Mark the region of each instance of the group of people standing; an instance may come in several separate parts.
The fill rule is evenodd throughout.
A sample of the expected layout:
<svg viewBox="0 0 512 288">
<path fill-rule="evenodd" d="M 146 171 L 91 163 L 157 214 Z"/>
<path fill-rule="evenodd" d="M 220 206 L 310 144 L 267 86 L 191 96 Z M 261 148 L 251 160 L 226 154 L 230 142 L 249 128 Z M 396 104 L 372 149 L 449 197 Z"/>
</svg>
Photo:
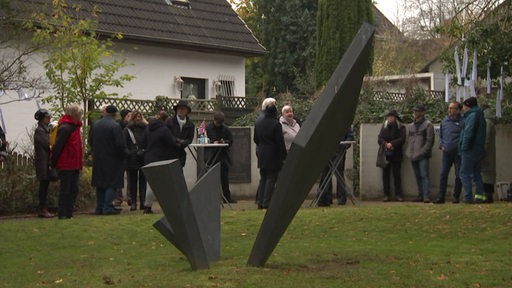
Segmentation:
<svg viewBox="0 0 512 288">
<path fill-rule="evenodd" d="M 256 151 L 258 166 L 260 173 L 260 179 L 256 195 L 256 202 L 259 209 L 267 209 L 275 189 L 275 185 L 280 171 L 293 142 L 301 127 L 300 121 L 295 118 L 291 104 L 286 104 L 282 107 L 280 116 L 278 117 L 277 101 L 273 98 L 266 98 L 262 103 L 261 108 L 261 112 L 255 124 L 253 139 L 256 145 Z M 320 183 L 325 183 L 325 187 L 318 192 L 317 197 L 319 206 L 330 206 L 333 202 L 333 195 L 332 170 L 336 171 L 335 173 L 337 181 L 336 188 L 336 197 L 340 206 L 346 204 L 346 188 L 344 178 L 344 172 L 345 152 L 351 146 L 346 142 L 354 140 L 352 129 L 349 129 L 344 136 L 338 148 L 334 153 L 333 157 L 327 162 L 322 172 Z M 330 166 L 334 159 L 340 152 L 343 158 L 335 168 Z"/>
<path fill-rule="evenodd" d="M 196 128 L 188 116 L 192 109 L 185 100 L 172 107 L 176 115 L 172 117 L 162 110 L 147 122 L 140 111 L 123 110 L 121 122 L 115 120 L 118 109 L 111 104 L 103 108 L 101 117 L 91 125 L 88 138 L 93 158 L 92 186 L 96 187 L 96 215 L 118 214 L 122 210 L 114 205 L 115 194 L 124 186 L 124 172 L 128 179 L 128 200 L 131 210 L 141 209 L 150 214 L 153 196 L 140 167 L 151 162 L 178 159 L 183 168 L 186 161 L 186 148 L 193 140 Z M 455 183 L 452 202 L 459 203 L 461 195 L 463 203 L 491 203 L 493 199 L 495 172 L 494 119 L 491 110 L 486 106 L 479 108 L 476 97 L 470 97 L 462 103 L 453 102 L 449 103 L 447 116 L 441 121 L 439 148 L 442 152 L 441 174 L 438 194 L 433 203 L 440 204 L 445 203 L 448 176 L 452 166 L 455 170 Z M 68 219 L 72 217 L 79 186 L 79 174 L 82 167 L 82 142 L 80 134 L 82 111 L 79 105 L 71 105 L 65 108 L 65 114 L 59 119 L 55 142 L 50 148 L 49 139 L 49 126 L 51 115 L 47 109 L 39 109 L 34 116 L 38 123 L 34 136 L 36 176 L 39 181 L 39 199 L 38 216 L 47 218 L 55 216 L 45 207 L 51 170 L 57 170 L 60 182 L 58 212 L 59 219 Z M 416 179 L 418 194 L 414 201 L 430 203 L 429 161 L 434 143 L 434 128 L 431 122 L 425 118 L 426 108 L 423 104 L 418 104 L 413 108 L 414 122 L 405 126 L 396 110 L 390 110 L 378 136 L 379 152 L 386 158 L 382 174 L 384 201 L 392 201 L 390 178 L 393 173 L 394 196 L 397 201 L 403 201 L 401 181 L 401 164 L 405 153 L 410 160 Z M 267 209 L 274 191 L 279 172 L 294 139 L 300 129 L 300 122 L 294 117 L 292 105 L 283 105 L 279 118 L 276 101 L 273 97 L 263 100 L 261 113 L 255 124 L 254 137 L 260 178 L 256 200 L 259 209 Z M 234 204 L 229 187 L 228 170 L 231 163 L 228 150 L 233 141 L 231 130 L 225 125 L 223 112 L 217 112 L 206 130 L 213 143 L 226 143 L 230 145 L 219 154 L 218 160 L 221 164 L 221 179 L 224 201 Z M 327 188 L 317 194 L 319 207 L 332 205 L 331 167 L 327 163 L 321 177 L 321 183 L 327 181 Z M 338 204 L 343 205 L 346 201 L 346 190 L 343 179 L 338 179 L 337 188 Z M 349 130 L 341 141 L 353 141 L 353 132 Z M 344 164 L 343 158 L 335 176 L 343 176 Z M 340 144 L 338 153 L 346 151 L 350 145 Z M 472 193 L 472 181 L 475 185 L 475 194 Z M 0 144 L 5 145 L 5 137 Z"/>
<path fill-rule="evenodd" d="M 115 205 L 117 195 L 124 185 L 125 171 L 128 179 L 128 202 L 132 211 L 138 208 L 147 213 L 152 213 L 153 194 L 147 185 L 146 179 L 140 167 L 152 162 L 177 159 L 183 168 L 186 162 L 186 147 L 194 140 L 195 126 L 188 116 L 192 109 L 186 101 L 179 101 L 173 108 L 175 114 L 172 118 L 164 111 L 160 111 L 148 122 L 139 111 L 121 110 L 121 121 L 116 120 L 118 109 L 113 104 L 100 108 L 101 117 L 91 125 L 88 137 L 92 158 L 92 178 L 91 185 L 96 188 L 96 200 L 95 215 L 108 215 L 119 214 L 122 209 Z M 60 183 L 58 198 L 58 219 L 72 219 L 79 188 L 79 177 L 83 164 L 82 138 L 80 133 L 82 113 L 80 106 L 74 104 L 66 107 L 64 115 L 58 120 L 55 144 L 50 145 L 50 127 L 51 113 L 45 109 L 39 109 L 34 116 L 39 123 L 34 133 L 35 164 L 37 178 L 39 181 L 39 199 L 38 216 L 46 218 L 55 217 L 47 208 L 46 201 L 50 178 L 50 171 L 57 170 Z M 212 138 L 212 143 L 227 143 L 228 147 L 223 148 L 218 158 L 221 163 L 221 174 L 224 197 L 229 202 L 234 203 L 230 193 L 227 173 L 230 160 L 227 151 L 233 140 L 230 130 L 224 123 L 224 113 L 216 112 L 212 123 L 207 126 L 208 135 Z"/>
<path fill-rule="evenodd" d="M 439 137 L 439 148 L 442 152 L 442 162 L 438 196 L 432 203 L 439 204 L 445 203 L 448 175 L 453 165 L 455 172 L 455 182 L 452 200 L 453 203 L 458 203 L 463 190 L 463 203 L 493 203 L 493 198 L 495 175 L 495 145 L 494 118 L 488 106 L 479 107 L 475 96 L 465 99 L 462 104 L 454 101 L 449 104 L 447 115 L 440 124 Z M 423 104 L 417 104 L 413 109 L 414 122 L 407 125 L 403 124 L 396 110 L 390 110 L 378 136 L 379 154 L 383 153 L 387 163 L 379 165 L 384 169 L 382 176 L 384 197 L 383 201 L 390 201 L 390 176 L 393 172 L 395 199 L 403 202 L 401 183 L 401 167 L 404 146 L 407 146 L 405 153 L 410 160 L 417 183 L 418 194 L 414 201 L 419 202 L 430 203 L 429 159 L 431 158 L 435 135 L 432 123 L 425 118 L 426 108 Z M 475 186 L 475 194 L 472 193 L 472 181 Z M 482 171 L 485 176 L 482 180 Z M 463 109 L 464 115 L 460 115 Z"/>
</svg>

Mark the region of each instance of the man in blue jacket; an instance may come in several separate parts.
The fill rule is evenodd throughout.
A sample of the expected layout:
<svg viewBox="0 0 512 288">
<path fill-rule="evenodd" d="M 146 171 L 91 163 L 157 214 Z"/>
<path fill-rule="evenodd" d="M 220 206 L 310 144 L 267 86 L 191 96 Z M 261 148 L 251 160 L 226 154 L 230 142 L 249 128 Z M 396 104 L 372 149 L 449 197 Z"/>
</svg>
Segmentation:
<svg viewBox="0 0 512 288">
<path fill-rule="evenodd" d="M 438 198 L 432 203 L 441 204 L 445 203 L 445 198 L 447 187 L 447 183 L 449 172 L 453 164 L 455 171 L 455 183 L 452 203 L 458 203 L 462 188 L 462 184 L 459 176 L 460 162 L 460 157 L 458 149 L 458 144 L 460 139 L 460 135 L 463 128 L 464 121 L 460 114 L 462 106 L 459 102 L 454 101 L 449 104 L 448 110 L 448 114 L 442 121 L 440 125 L 440 139 L 439 148 L 442 152 L 442 162 L 440 180 Z"/>
<path fill-rule="evenodd" d="M 464 128 L 461 133 L 459 144 L 459 149 L 461 157 L 461 161 L 460 176 L 464 190 L 464 203 L 473 203 L 472 190 L 471 180 L 475 183 L 475 189 L 474 203 L 482 203 L 485 199 L 481 174 L 481 166 L 484 153 L 484 149 L 486 130 L 486 122 L 482 110 L 478 107 L 476 97 L 470 97 L 463 102 L 464 118 Z"/>
</svg>

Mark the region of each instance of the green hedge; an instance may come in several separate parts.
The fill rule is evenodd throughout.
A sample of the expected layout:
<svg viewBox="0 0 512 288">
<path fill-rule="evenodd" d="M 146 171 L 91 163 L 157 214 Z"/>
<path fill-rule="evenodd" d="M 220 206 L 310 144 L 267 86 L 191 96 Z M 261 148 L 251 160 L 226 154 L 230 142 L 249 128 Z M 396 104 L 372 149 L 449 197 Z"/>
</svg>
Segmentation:
<svg viewBox="0 0 512 288">
<path fill-rule="evenodd" d="M 8 160 L 2 163 L 0 170 L 0 216 L 19 214 L 25 214 L 36 213 L 38 205 L 38 195 L 39 183 L 36 178 L 35 173 L 35 169 L 30 160 L 23 160 L 26 162 L 23 166 L 20 162 L 21 157 L 15 154 L 11 154 Z M 95 191 L 91 184 L 91 167 L 85 167 L 80 174 L 80 186 L 76 204 L 77 211 L 87 211 L 92 208 L 95 202 Z M 47 205 L 51 211 L 56 211 L 58 202 L 58 194 L 59 186 L 58 182 L 50 183 L 47 201 Z"/>
</svg>

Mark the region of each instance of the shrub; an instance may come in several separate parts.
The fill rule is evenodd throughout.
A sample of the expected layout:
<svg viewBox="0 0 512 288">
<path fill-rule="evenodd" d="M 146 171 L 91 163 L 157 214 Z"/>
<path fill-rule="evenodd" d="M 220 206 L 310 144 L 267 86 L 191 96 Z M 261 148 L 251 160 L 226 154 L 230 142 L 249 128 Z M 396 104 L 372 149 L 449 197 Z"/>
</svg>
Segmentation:
<svg viewBox="0 0 512 288">
<path fill-rule="evenodd" d="M 39 182 L 36 178 L 33 160 L 29 157 L 15 153 L 11 153 L 8 158 L 0 167 L 0 215 L 5 215 L 35 213 L 39 202 L 38 197 Z M 93 204 L 95 200 L 95 195 L 93 187 L 91 187 L 91 168 L 85 166 L 80 176 L 80 184 L 79 192 L 76 203 L 76 207 L 80 212 L 90 208 Z M 47 201 L 47 205 L 51 210 L 55 210 L 58 204 L 58 194 L 59 186 L 58 181 L 50 184 Z"/>
</svg>

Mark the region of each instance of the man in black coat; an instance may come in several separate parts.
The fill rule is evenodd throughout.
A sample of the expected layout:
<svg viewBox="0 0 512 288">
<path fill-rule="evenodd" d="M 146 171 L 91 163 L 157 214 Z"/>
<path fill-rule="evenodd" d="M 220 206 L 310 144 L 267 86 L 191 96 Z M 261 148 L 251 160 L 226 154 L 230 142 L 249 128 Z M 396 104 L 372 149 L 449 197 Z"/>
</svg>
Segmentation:
<svg viewBox="0 0 512 288">
<path fill-rule="evenodd" d="M 223 192 L 223 202 L 236 203 L 238 202 L 232 199 L 229 187 L 229 181 L 228 174 L 231 161 L 229 154 L 229 149 L 233 142 L 233 136 L 228 126 L 224 124 L 225 115 L 221 112 L 216 112 L 214 115 L 214 119 L 206 128 L 207 135 L 211 143 L 216 144 L 224 143 L 230 145 L 226 147 L 216 148 L 205 148 L 205 159 L 207 159 L 207 165 L 212 165 L 218 162 L 221 162 L 221 184 Z M 212 159 L 217 152 L 218 154 L 216 159 Z M 219 151 L 216 149 L 222 149 Z"/>
<path fill-rule="evenodd" d="M 262 107 L 264 117 L 257 119 L 254 130 L 254 141 L 257 146 L 258 167 L 260 170 L 260 186 L 258 189 L 258 209 L 267 209 L 274 191 L 277 177 L 287 153 L 282 132 L 282 127 L 277 117 L 277 108 L 274 100 L 272 101 L 267 101 L 266 107 Z"/>
<path fill-rule="evenodd" d="M 175 158 L 179 159 L 183 168 L 185 166 L 186 158 L 186 153 L 185 149 L 188 145 L 192 143 L 194 137 L 195 131 L 195 127 L 187 115 L 191 112 L 191 108 L 188 104 L 187 101 L 181 100 L 172 108 L 175 112 L 175 116 L 167 121 L 167 126 L 171 131 L 173 135 L 176 139 L 176 146 L 170 148 L 174 156 L 173 159 Z"/>
<path fill-rule="evenodd" d="M 93 159 L 92 182 L 92 186 L 96 187 L 96 191 L 97 203 L 95 213 L 108 215 L 111 214 L 118 214 L 121 209 L 115 208 L 112 202 L 117 188 L 123 187 L 126 151 L 126 145 L 121 126 L 114 120 L 115 116 L 118 111 L 115 106 L 110 105 L 106 107 L 105 113 L 102 118 L 93 123 L 89 136 L 89 143 L 91 147 Z"/>
</svg>

